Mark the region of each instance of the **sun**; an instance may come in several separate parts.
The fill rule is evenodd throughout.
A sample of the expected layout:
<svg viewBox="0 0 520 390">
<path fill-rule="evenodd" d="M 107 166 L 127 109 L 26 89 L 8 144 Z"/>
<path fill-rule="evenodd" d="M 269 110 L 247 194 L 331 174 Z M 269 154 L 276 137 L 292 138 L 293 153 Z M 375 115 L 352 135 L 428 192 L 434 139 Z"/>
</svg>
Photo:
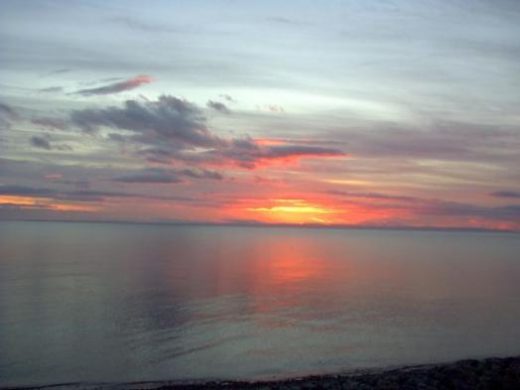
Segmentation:
<svg viewBox="0 0 520 390">
<path fill-rule="evenodd" d="M 261 207 L 252 207 L 248 208 L 248 211 L 252 211 L 261 215 L 262 220 L 273 223 L 293 223 L 297 224 L 314 223 L 330 223 L 337 211 L 320 205 L 311 203 L 302 199 L 275 199 L 270 201 L 270 205 Z"/>
</svg>

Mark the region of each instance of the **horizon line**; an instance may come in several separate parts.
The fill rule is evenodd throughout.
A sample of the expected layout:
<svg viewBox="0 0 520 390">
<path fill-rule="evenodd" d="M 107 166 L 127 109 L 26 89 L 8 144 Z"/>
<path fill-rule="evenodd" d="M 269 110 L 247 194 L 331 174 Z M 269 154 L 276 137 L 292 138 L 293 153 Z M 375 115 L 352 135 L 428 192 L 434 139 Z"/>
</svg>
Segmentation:
<svg viewBox="0 0 520 390">
<path fill-rule="evenodd" d="M 243 227 L 262 228 L 294 228 L 317 229 L 354 230 L 373 230 L 418 231 L 435 231 L 458 232 L 507 233 L 520 234 L 520 230 L 508 229 L 497 229 L 482 227 L 471 227 L 457 226 L 453 227 L 435 226 L 409 226 L 387 225 L 359 225 L 337 224 L 322 224 L 304 223 L 300 224 L 290 223 L 271 223 L 240 221 L 232 221 L 214 222 L 210 221 L 154 220 L 149 221 L 141 220 L 110 220 L 106 219 L 92 220 L 50 219 L 32 219 L 0 219 L 0 223 L 5 222 L 45 222 L 68 223 L 86 223 L 144 225 L 162 225 L 185 226 Z"/>
</svg>

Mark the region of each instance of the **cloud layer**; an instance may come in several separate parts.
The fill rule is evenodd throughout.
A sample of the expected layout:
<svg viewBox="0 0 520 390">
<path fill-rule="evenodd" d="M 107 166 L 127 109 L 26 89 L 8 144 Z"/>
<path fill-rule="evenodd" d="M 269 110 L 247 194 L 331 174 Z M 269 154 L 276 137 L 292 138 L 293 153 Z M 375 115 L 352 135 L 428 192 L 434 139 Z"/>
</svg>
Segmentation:
<svg viewBox="0 0 520 390">
<path fill-rule="evenodd" d="M 95 88 L 83 89 L 77 91 L 76 94 L 85 96 L 100 95 L 113 94 L 134 89 L 144 84 L 147 84 L 153 82 L 153 78 L 147 75 L 139 75 L 124 81 L 118 82 Z M 55 91 L 48 88 L 43 91 L 48 92 L 53 92 Z"/>
<path fill-rule="evenodd" d="M 253 168 L 264 162 L 296 160 L 301 158 L 344 157 L 344 152 L 336 148 L 287 144 L 281 145 L 261 145 L 251 138 L 246 136 L 241 138 L 228 138 L 217 135 L 208 128 L 206 117 L 203 110 L 194 104 L 170 95 L 162 95 L 157 100 L 141 102 L 134 100 L 127 100 L 122 107 L 113 106 L 102 109 L 86 109 L 73 111 L 70 117 L 72 123 L 86 133 L 96 133 L 101 128 L 127 131 L 126 135 L 118 134 L 115 138 L 122 142 L 128 142 L 138 147 L 138 153 L 147 157 L 150 161 L 166 163 L 176 160 L 199 164 L 209 164 L 214 165 L 233 164 L 246 168 Z"/>
</svg>

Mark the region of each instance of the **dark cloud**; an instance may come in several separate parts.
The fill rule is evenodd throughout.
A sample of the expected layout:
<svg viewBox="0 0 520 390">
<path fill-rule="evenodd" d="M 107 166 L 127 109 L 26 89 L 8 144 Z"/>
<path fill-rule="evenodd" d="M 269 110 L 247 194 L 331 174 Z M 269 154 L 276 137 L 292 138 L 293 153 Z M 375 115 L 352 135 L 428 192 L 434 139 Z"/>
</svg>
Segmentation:
<svg viewBox="0 0 520 390">
<path fill-rule="evenodd" d="M 7 130 L 11 128 L 11 122 L 17 120 L 19 117 L 17 113 L 13 108 L 8 105 L 4 103 L 0 102 L 0 130 L 4 130 L 3 129 Z"/>
<path fill-rule="evenodd" d="M 76 94 L 85 95 L 83 96 L 112 94 L 134 89 L 138 87 L 143 84 L 151 83 L 153 80 L 151 76 L 145 75 L 139 75 L 134 78 L 119 82 L 114 83 L 100 87 L 96 88 L 84 89 L 77 91 Z"/>
<path fill-rule="evenodd" d="M 135 194 L 123 192 L 118 192 L 87 190 L 78 190 L 72 191 L 53 189 L 42 187 L 19 186 L 13 185 L 9 186 L 5 185 L 4 186 L 0 185 L 0 195 L 23 196 L 38 198 L 53 198 L 58 200 L 81 201 L 86 201 L 90 202 L 103 200 L 105 198 L 146 198 L 148 195 Z"/>
<path fill-rule="evenodd" d="M 295 158 L 345 156 L 343 152 L 336 148 L 307 145 L 295 145 L 288 143 L 280 145 L 259 145 L 251 137 L 237 138 L 225 138 L 215 135 L 207 128 L 206 119 L 201 109 L 192 103 L 165 94 L 155 101 L 145 101 L 127 100 L 123 107 L 110 107 L 103 109 L 88 109 L 72 111 L 70 119 L 73 123 L 84 131 L 90 133 L 96 132 L 101 126 L 130 132 L 126 135 L 109 136 L 112 140 L 133 142 L 137 147 L 137 153 L 145 157 L 148 161 L 167 164 L 174 160 L 187 162 L 193 164 L 233 164 L 247 168 L 253 168 L 263 161 L 271 161 Z"/>
<path fill-rule="evenodd" d="M 13 185 L 9 186 L 5 185 L 0 185 L 0 195 L 28 196 L 39 197 L 46 197 L 55 194 L 55 191 L 47 188 L 39 188 Z"/>
<path fill-rule="evenodd" d="M 225 148 L 211 153 L 210 156 L 216 162 L 221 161 L 233 162 L 245 168 L 253 168 L 260 163 L 278 160 L 283 160 L 299 158 L 324 157 L 341 157 L 346 155 L 340 149 L 326 147 L 288 144 L 276 145 L 260 145 L 250 138 L 244 138 L 242 139 L 233 139 L 231 143 Z"/>
<path fill-rule="evenodd" d="M 207 107 L 219 112 L 226 114 L 230 114 L 231 112 L 229 108 L 223 103 L 221 102 L 210 100 L 207 103 Z"/>
<path fill-rule="evenodd" d="M 181 169 L 177 171 L 180 174 L 184 176 L 196 179 L 204 179 L 221 180 L 224 178 L 219 172 L 203 169 L 199 169 L 187 168 L 185 169 Z"/>
<path fill-rule="evenodd" d="M 149 168 L 130 174 L 114 178 L 113 181 L 127 183 L 149 183 L 154 184 L 165 183 L 178 183 L 182 181 L 181 177 L 188 177 L 194 179 L 201 179 L 222 180 L 223 176 L 217 172 L 203 169 L 188 168 L 180 169 L 169 169 Z"/>
<path fill-rule="evenodd" d="M 210 133 L 206 126 L 206 119 L 200 109 L 195 105 L 172 96 L 163 95 L 156 101 L 141 102 L 134 100 L 127 100 L 122 108 L 112 106 L 104 109 L 88 109 L 72 111 L 71 122 L 86 132 L 94 132 L 101 126 L 117 129 L 130 131 L 137 137 L 136 141 L 146 144 L 157 144 L 166 145 L 171 149 L 180 149 L 198 147 L 212 147 L 224 142 Z"/>
<path fill-rule="evenodd" d="M 349 198 L 359 198 L 381 200 L 390 200 L 410 202 L 414 202 L 420 199 L 408 196 L 386 194 L 382 193 L 364 192 L 355 192 L 336 190 L 331 190 L 326 192 L 327 193 L 332 195 L 336 195 Z"/>
<path fill-rule="evenodd" d="M 272 159 L 300 156 L 344 156 L 345 154 L 341 151 L 335 148 L 322 147 L 318 146 L 292 145 L 276 145 L 274 146 L 270 146 L 263 148 L 263 151 L 257 156 L 260 158 Z"/>
<path fill-rule="evenodd" d="M 53 189 L 42 187 L 36 187 L 12 185 L 0 185 L 0 195 L 22 196 L 36 198 L 54 199 L 60 201 L 93 202 L 100 202 L 106 199 L 116 198 L 148 199 L 181 202 L 186 203 L 203 205 L 208 203 L 207 200 L 201 199 L 194 197 L 190 197 L 163 195 L 156 195 L 115 191 L 81 190 L 73 190 L 73 191 L 58 189 Z"/>
<path fill-rule="evenodd" d="M 437 201 L 431 201 L 412 208 L 417 214 L 430 215 L 458 216 L 474 218 L 476 217 L 491 220 L 508 221 L 518 223 L 520 223 L 520 205 L 510 205 L 495 207 L 482 206 L 455 202 Z"/>
<path fill-rule="evenodd" d="M 231 103 L 236 103 L 236 100 L 231 96 L 227 94 L 220 94 L 219 96 L 227 101 Z"/>
<path fill-rule="evenodd" d="M 30 142 L 33 147 L 46 150 L 54 150 L 64 152 L 68 151 L 72 151 L 73 149 L 72 147 L 66 144 L 59 144 L 57 145 L 50 142 L 49 136 L 33 136 L 30 138 Z"/>
<path fill-rule="evenodd" d="M 49 150 L 53 149 L 48 139 L 44 137 L 38 136 L 32 136 L 30 139 L 31 145 L 37 148 L 48 150 Z"/>
<path fill-rule="evenodd" d="M 105 198 L 112 197 L 125 198 L 132 197 L 136 197 L 135 195 L 119 192 L 92 191 L 86 190 L 69 191 L 40 187 L 15 186 L 0 185 L 0 195 L 21 196 L 36 198 L 54 199 L 62 201 L 65 200 L 79 202 L 97 202 L 101 201 Z"/>
<path fill-rule="evenodd" d="M 499 191 L 493 192 L 489 195 L 491 195 L 495 197 L 504 198 L 516 198 L 520 199 L 520 192 L 514 191 L 502 190 L 504 191 Z"/>
<path fill-rule="evenodd" d="M 122 176 L 114 178 L 113 181 L 125 183 L 132 183 L 155 184 L 159 184 L 178 183 L 182 181 L 178 176 L 170 172 L 160 169 L 148 169 L 140 172 Z"/>
<path fill-rule="evenodd" d="M 15 110 L 7 104 L 0 102 L 0 115 L 2 115 L 6 117 L 11 119 L 15 119 L 17 118 L 17 114 Z"/>
</svg>

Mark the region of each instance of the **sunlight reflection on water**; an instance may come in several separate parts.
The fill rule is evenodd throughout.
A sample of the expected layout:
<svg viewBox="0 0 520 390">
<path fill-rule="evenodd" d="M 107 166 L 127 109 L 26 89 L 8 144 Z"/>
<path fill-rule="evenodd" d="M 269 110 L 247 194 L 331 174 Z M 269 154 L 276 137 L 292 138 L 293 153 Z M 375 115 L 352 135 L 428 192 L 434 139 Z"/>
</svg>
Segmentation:
<svg viewBox="0 0 520 390">
<path fill-rule="evenodd" d="M 520 236 L 512 234 L 256 228 L 54 223 L 2 222 L 0 228 L 0 384 L 43 384 L 72 381 L 124 381 L 199 378 L 258 378 L 328 372 L 363 367 L 432 362 L 470 357 L 519 354 L 520 338 Z"/>
</svg>

